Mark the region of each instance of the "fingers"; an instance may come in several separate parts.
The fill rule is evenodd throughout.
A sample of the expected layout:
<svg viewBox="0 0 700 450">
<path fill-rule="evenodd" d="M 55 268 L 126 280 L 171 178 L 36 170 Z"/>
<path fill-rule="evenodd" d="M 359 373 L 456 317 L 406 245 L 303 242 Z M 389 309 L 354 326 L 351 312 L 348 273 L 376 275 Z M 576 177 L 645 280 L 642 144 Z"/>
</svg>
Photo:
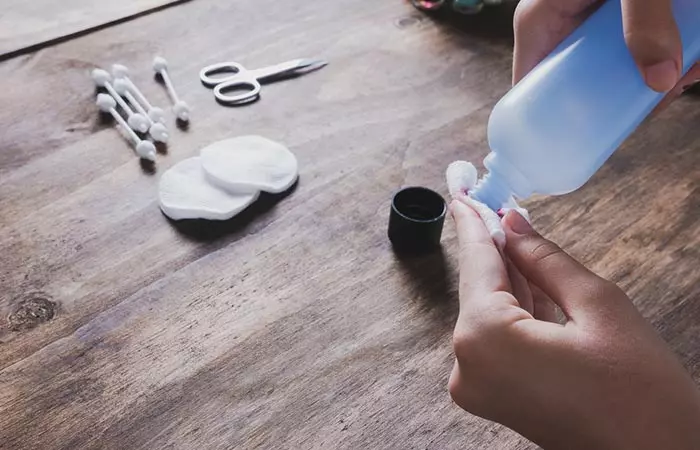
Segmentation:
<svg viewBox="0 0 700 450">
<path fill-rule="evenodd" d="M 524 277 L 513 263 L 508 258 L 506 261 L 506 265 L 513 296 L 518 300 L 520 307 L 533 316 L 534 311 L 533 296 L 528 280 Z"/>
<path fill-rule="evenodd" d="M 682 67 L 682 48 L 679 31 L 672 13 L 671 0 L 622 0 L 623 29 L 628 47 L 640 70 L 648 86 L 659 92 L 668 92 L 676 85 L 680 78 Z"/>
<path fill-rule="evenodd" d="M 680 35 L 672 13 L 671 0 L 622 0 L 623 28 L 627 45 L 649 87 L 659 92 L 668 92 L 676 85 L 681 75 L 682 61 L 682 49 Z M 514 31 L 515 41 L 513 71 L 513 84 L 517 83 L 556 47 L 565 38 L 587 18 L 599 2 L 595 0 L 571 0 L 567 1 L 545 0 L 522 0 L 517 7 L 514 19 Z"/>
<path fill-rule="evenodd" d="M 553 323 L 560 323 L 559 319 L 557 315 L 555 303 L 540 289 L 530 282 L 530 288 L 533 299 L 533 314 L 536 319 Z"/>
<path fill-rule="evenodd" d="M 524 218 L 514 211 L 510 211 L 503 220 L 507 236 L 505 253 L 524 276 L 543 291 L 548 297 L 558 305 L 569 319 L 573 320 L 582 313 L 595 307 L 592 303 L 597 303 L 597 299 L 604 297 L 605 282 L 588 270 L 574 259 L 562 251 L 558 246 L 539 235 Z"/>
<path fill-rule="evenodd" d="M 700 80 L 700 63 L 696 63 L 691 68 L 681 79 L 672 90 L 672 91 L 668 93 L 655 109 L 652 113 L 656 114 L 663 110 L 686 90 L 691 87 Z"/>
<path fill-rule="evenodd" d="M 513 84 L 515 84 L 528 73 L 577 27 L 585 20 L 590 13 L 592 7 L 599 3 L 595 0 L 571 0 L 567 1 L 547 0 L 521 0 L 516 9 L 514 20 L 514 32 L 515 40 L 513 70 Z"/>
<path fill-rule="evenodd" d="M 460 309 L 467 306 L 478 304 L 489 298 L 490 294 L 501 291 L 509 291 L 510 287 L 507 274 L 503 260 L 483 222 L 476 212 L 460 201 L 453 201 L 450 206 L 456 225 L 459 242 L 460 254 Z"/>
</svg>

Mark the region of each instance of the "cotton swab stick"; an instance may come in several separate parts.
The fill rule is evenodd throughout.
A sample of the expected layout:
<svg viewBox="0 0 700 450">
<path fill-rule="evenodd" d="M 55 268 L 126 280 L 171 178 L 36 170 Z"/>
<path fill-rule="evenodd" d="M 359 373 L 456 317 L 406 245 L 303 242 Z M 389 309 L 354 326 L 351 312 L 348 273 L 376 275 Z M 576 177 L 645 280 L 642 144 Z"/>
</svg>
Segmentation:
<svg viewBox="0 0 700 450">
<path fill-rule="evenodd" d="M 94 69 L 92 72 L 92 78 L 96 85 L 100 87 L 104 87 L 120 107 L 124 110 L 127 115 L 127 122 L 129 127 L 140 132 L 146 132 L 149 128 L 149 123 L 145 116 L 134 112 L 113 87 L 111 81 L 111 77 L 108 72 L 102 69 Z"/>
<path fill-rule="evenodd" d="M 175 90 L 171 80 L 168 74 L 167 68 L 168 64 L 164 57 L 156 57 L 153 62 L 153 68 L 156 73 L 160 74 L 173 103 L 173 111 L 179 119 L 186 122 L 190 120 L 190 108 L 184 101 L 180 100 Z"/>
<path fill-rule="evenodd" d="M 120 64 L 114 64 L 112 67 L 112 74 L 114 78 L 115 89 L 118 81 L 124 82 L 128 86 L 128 90 L 132 93 L 138 102 L 147 112 L 148 117 L 154 122 L 165 123 L 165 113 L 161 108 L 153 106 L 128 76 L 129 72 L 128 68 Z"/>
<path fill-rule="evenodd" d="M 149 133 L 153 138 L 155 140 L 160 142 L 167 143 L 169 137 L 167 129 L 163 123 L 153 121 L 151 117 L 147 113 L 142 105 L 137 100 L 129 89 L 129 85 L 124 78 L 119 78 L 114 80 L 114 88 L 120 95 L 126 98 L 129 103 L 133 106 L 135 110 L 146 118 L 149 123 Z"/>
<path fill-rule="evenodd" d="M 155 146 L 149 141 L 141 140 L 120 114 L 117 112 L 116 107 L 117 102 L 112 96 L 105 94 L 98 94 L 96 102 L 101 111 L 111 114 L 112 116 L 125 131 L 133 143 L 137 154 L 142 158 L 151 161 L 155 161 L 156 151 Z"/>
</svg>

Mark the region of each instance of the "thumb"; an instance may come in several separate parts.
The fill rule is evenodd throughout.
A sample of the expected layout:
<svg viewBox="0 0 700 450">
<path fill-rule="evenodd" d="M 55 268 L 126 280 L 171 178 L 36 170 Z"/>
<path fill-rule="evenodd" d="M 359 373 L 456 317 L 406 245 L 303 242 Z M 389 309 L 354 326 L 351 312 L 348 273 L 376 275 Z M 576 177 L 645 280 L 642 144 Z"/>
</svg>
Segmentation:
<svg viewBox="0 0 700 450">
<path fill-rule="evenodd" d="M 505 253 L 525 277 L 537 286 L 560 307 L 569 320 L 574 320 L 583 312 L 599 309 L 601 301 L 606 297 L 608 282 L 591 272 L 555 244 L 539 235 L 521 215 L 514 211 L 510 211 L 503 220 L 506 231 L 506 242 Z"/>
<path fill-rule="evenodd" d="M 622 0 L 622 10 L 624 34 L 627 45 L 647 84 L 651 88 L 659 92 L 668 92 L 675 86 L 681 76 L 682 66 L 682 46 L 679 31 L 673 16 L 671 0 Z"/>
</svg>

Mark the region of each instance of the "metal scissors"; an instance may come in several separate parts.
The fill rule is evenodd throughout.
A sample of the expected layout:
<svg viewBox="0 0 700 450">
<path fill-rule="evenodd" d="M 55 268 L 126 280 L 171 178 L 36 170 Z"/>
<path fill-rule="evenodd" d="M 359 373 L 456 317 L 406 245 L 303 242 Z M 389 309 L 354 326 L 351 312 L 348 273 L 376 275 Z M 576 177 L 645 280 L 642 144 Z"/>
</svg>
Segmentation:
<svg viewBox="0 0 700 450">
<path fill-rule="evenodd" d="M 309 59 L 296 59 L 275 65 L 250 71 L 237 62 L 226 62 L 214 64 L 203 68 L 200 72 L 200 80 L 206 87 L 213 88 L 215 97 L 219 102 L 228 105 L 242 105 L 256 100 L 260 97 L 261 82 L 287 77 L 298 76 L 324 67 L 327 63 L 321 60 Z M 224 76 L 211 76 L 217 74 L 229 74 L 233 74 Z M 231 91 L 238 93 L 226 94 Z"/>
</svg>

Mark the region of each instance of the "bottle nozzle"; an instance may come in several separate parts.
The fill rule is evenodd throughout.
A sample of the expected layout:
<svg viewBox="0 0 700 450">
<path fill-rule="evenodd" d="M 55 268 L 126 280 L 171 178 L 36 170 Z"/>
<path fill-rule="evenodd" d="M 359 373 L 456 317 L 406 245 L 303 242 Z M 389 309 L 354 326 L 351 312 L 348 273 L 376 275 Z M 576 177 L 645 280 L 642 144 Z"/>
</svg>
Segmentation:
<svg viewBox="0 0 700 450">
<path fill-rule="evenodd" d="M 492 172 L 485 175 L 478 183 L 472 191 L 472 196 L 477 200 L 485 204 L 494 211 L 496 211 L 508 203 L 512 195 L 511 188 Z"/>
</svg>

